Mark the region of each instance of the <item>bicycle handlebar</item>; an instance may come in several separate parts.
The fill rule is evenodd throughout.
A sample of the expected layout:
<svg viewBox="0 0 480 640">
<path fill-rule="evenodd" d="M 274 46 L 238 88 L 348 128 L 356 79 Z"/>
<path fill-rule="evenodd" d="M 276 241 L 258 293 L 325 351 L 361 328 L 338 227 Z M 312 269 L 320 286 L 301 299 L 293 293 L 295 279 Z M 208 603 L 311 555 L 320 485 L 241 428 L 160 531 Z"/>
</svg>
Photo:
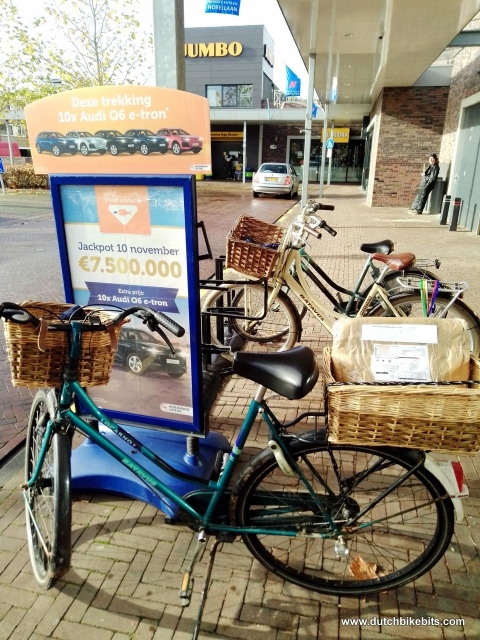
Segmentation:
<svg viewBox="0 0 480 640">
<path fill-rule="evenodd" d="M 177 337 L 182 337 L 185 333 L 185 329 L 180 325 L 161 312 L 154 311 L 147 307 L 143 306 L 135 306 L 124 310 L 117 315 L 109 324 L 116 325 L 130 315 L 134 315 L 153 325 L 151 330 L 156 330 L 161 327 L 167 330 Z M 23 307 L 15 303 L 5 302 L 0 305 L 0 316 L 10 321 L 21 324 L 25 324 L 30 323 L 36 326 L 40 325 L 40 320 Z M 88 332 L 105 330 L 106 325 L 101 323 L 91 323 L 95 316 L 85 318 L 83 329 Z M 70 326 L 68 321 L 63 324 L 49 325 L 48 329 L 54 331 L 70 331 Z M 73 315 L 71 319 L 75 319 Z"/>
</svg>

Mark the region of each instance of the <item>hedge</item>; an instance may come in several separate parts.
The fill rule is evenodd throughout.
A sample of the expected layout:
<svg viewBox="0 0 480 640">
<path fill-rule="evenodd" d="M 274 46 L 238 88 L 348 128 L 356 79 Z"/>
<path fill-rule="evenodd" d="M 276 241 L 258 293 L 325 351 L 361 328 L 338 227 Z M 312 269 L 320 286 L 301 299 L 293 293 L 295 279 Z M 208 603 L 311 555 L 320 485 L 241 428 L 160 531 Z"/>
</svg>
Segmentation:
<svg viewBox="0 0 480 640">
<path fill-rule="evenodd" d="M 27 164 L 23 165 L 5 166 L 5 172 L 3 175 L 5 186 L 10 189 L 49 189 L 48 176 L 40 174 L 38 175 L 34 173 L 33 165 Z"/>
</svg>

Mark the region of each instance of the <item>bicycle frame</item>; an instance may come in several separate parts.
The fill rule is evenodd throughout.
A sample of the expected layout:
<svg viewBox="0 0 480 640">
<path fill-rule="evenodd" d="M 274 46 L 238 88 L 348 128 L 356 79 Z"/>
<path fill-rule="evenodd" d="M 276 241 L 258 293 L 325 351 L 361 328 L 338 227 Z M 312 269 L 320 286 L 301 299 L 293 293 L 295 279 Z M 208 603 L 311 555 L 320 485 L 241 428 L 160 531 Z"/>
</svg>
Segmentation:
<svg viewBox="0 0 480 640">
<path fill-rule="evenodd" d="M 365 298 L 360 293 L 360 289 L 369 270 L 373 268 L 372 257 L 368 257 L 363 267 L 353 291 L 348 290 L 336 284 L 301 248 L 293 247 L 286 247 L 278 260 L 282 267 L 272 275 L 272 290 L 266 302 L 266 308 L 271 308 L 281 288 L 285 286 L 294 293 L 297 297 L 314 315 L 329 333 L 331 333 L 334 321 L 344 315 L 349 316 L 356 300 L 362 301 L 360 308 L 351 313 L 355 316 L 363 316 L 367 315 L 373 301 L 378 299 L 383 308 L 393 316 L 400 317 L 406 316 L 402 309 L 394 307 L 390 302 L 388 293 L 382 284 L 386 275 L 390 270 L 387 264 L 381 271 L 375 266 L 377 277 Z M 339 292 L 349 295 L 349 299 L 344 309 L 340 312 L 340 306 L 332 295 L 318 278 L 311 273 L 310 264 L 329 284 Z M 443 317 L 465 289 L 469 286 L 465 283 L 459 283 L 463 286 L 455 287 L 454 291 L 442 287 L 438 290 L 452 294 L 451 300 L 438 317 Z M 312 292 L 307 282 L 308 276 L 319 288 L 335 309 L 333 310 L 324 305 Z M 405 288 L 419 290 L 419 282 L 413 283 L 420 278 L 402 278 L 398 280 L 403 280 Z M 250 311 L 247 306 L 244 317 L 248 320 L 252 320 Z M 248 301 L 248 285 L 245 285 L 245 300 Z M 264 310 L 263 316 L 256 316 L 255 321 L 263 319 L 266 314 Z M 251 326 L 255 322 L 250 322 L 246 325 Z"/>
<path fill-rule="evenodd" d="M 300 249 L 290 248 L 280 273 L 275 277 L 273 287 L 267 301 L 267 307 L 270 308 L 282 286 L 287 286 L 306 306 L 331 334 L 334 321 L 343 315 L 328 308 L 317 298 L 313 296 L 307 282 Z M 365 315 L 371 303 L 375 298 L 380 297 L 383 306 L 394 315 L 399 316 L 400 314 L 390 303 L 387 295 L 381 285 L 382 276 L 387 272 L 387 268 L 373 285 L 367 297 L 362 304 L 356 315 Z M 351 294 L 351 299 L 360 298 L 358 291 L 368 271 L 370 259 L 366 264 L 353 292 L 344 291 Z M 292 269 L 296 277 L 291 274 Z"/>
<path fill-rule="evenodd" d="M 32 487 L 37 480 L 53 435 L 66 421 L 73 424 L 79 431 L 112 456 L 144 482 L 154 491 L 169 499 L 199 522 L 199 528 L 214 532 L 271 534 L 293 537 L 302 532 L 234 526 L 216 523 L 214 518 L 218 505 L 227 491 L 228 485 L 259 411 L 269 427 L 272 439 L 277 443 L 288 465 L 295 471 L 314 500 L 330 528 L 327 534 L 318 534 L 325 538 L 340 533 L 322 504 L 322 498 L 316 495 L 306 479 L 301 469 L 292 457 L 280 433 L 281 425 L 263 400 L 267 388 L 260 386 L 255 397 L 251 402 L 239 434 L 223 471 L 218 481 L 207 481 L 174 469 L 131 435 L 128 431 L 106 416 L 95 404 L 76 380 L 64 380 L 55 417 L 49 421 L 34 472 L 26 484 L 25 489 Z M 179 495 L 118 447 L 71 409 L 75 397 L 86 407 L 87 411 L 103 425 L 112 431 L 145 457 L 171 476 L 194 483 L 212 493 L 205 513 L 201 514 Z M 72 321 L 71 361 L 79 357 L 81 350 L 82 322 Z"/>
</svg>

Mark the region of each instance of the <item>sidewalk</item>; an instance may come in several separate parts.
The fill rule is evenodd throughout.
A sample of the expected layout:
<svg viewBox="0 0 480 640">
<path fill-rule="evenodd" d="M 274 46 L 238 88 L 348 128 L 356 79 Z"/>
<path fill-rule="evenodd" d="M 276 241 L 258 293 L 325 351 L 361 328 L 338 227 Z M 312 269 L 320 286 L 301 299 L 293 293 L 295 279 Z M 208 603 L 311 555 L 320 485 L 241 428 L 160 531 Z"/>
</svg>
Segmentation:
<svg viewBox="0 0 480 640">
<path fill-rule="evenodd" d="M 180 608 L 178 594 L 187 554 L 192 548 L 192 533 L 185 527 L 166 525 L 162 513 L 143 503 L 101 494 L 76 495 L 73 511 L 73 537 L 75 544 L 71 570 L 56 587 L 46 592 L 37 588 L 27 559 L 20 472 L 0 492 L 0 639 L 125 640 L 190 640 L 201 590 L 206 558 L 197 566 L 194 598 L 189 609 Z M 200 638 L 264 640 L 365 639 L 476 639 L 480 637 L 480 454 L 473 458 L 461 457 L 471 495 L 464 502 L 466 521 L 457 526 L 450 550 L 434 569 L 414 583 L 393 591 L 362 599 L 343 599 L 306 592 L 276 578 L 251 558 L 242 543 L 224 544 L 217 556 Z M 438 216 L 419 216 L 394 208 L 370 209 L 363 204 L 364 198 L 358 187 L 328 187 L 325 202 L 336 205 L 336 212 L 325 212 L 325 219 L 339 232 L 335 239 L 325 233 L 320 241 L 312 241 L 312 254 L 337 282 L 352 284 L 364 259 L 358 248 L 362 242 L 394 239 L 397 251 L 412 251 L 419 257 L 442 257 L 441 278 L 468 280 L 471 288 L 464 300 L 480 314 L 480 265 L 478 261 L 480 238 L 464 231 L 452 232 L 438 225 Z M 211 429 L 218 429 L 231 439 L 237 431 L 255 385 L 238 377 L 229 381 L 212 409 Z M 464 620 L 464 626 L 344 626 L 341 621 L 361 617 L 365 619 L 403 617 Z M 290 418 L 307 409 L 318 408 L 323 400 L 320 386 L 299 403 L 272 399 L 271 404 L 279 418 Z M 245 456 L 265 446 L 267 433 L 260 425 L 248 445 Z M 307 316 L 306 345 L 319 346 L 318 329 Z"/>
</svg>

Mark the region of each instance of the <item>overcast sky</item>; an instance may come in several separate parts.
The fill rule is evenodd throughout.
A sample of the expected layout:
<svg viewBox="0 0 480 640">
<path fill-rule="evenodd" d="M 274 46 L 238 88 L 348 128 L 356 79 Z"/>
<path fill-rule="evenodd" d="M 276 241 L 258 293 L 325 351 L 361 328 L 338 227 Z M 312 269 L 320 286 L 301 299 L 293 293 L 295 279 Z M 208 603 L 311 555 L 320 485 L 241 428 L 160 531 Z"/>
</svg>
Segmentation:
<svg viewBox="0 0 480 640">
<path fill-rule="evenodd" d="M 286 80 L 285 63 L 301 78 L 302 96 L 307 97 L 307 74 L 304 64 L 279 7 L 277 0 L 241 0 L 239 16 L 229 16 L 217 14 L 205 14 L 205 0 L 184 0 L 185 27 L 224 26 L 251 25 L 264 25 L 275 43 L 274 52 L 275 59 L 274 74 L 274 83 L 283 91 L 286 86 Z M 142 0 L 146 5 L 151 7 L 152 0 Z"/>
</svg>

